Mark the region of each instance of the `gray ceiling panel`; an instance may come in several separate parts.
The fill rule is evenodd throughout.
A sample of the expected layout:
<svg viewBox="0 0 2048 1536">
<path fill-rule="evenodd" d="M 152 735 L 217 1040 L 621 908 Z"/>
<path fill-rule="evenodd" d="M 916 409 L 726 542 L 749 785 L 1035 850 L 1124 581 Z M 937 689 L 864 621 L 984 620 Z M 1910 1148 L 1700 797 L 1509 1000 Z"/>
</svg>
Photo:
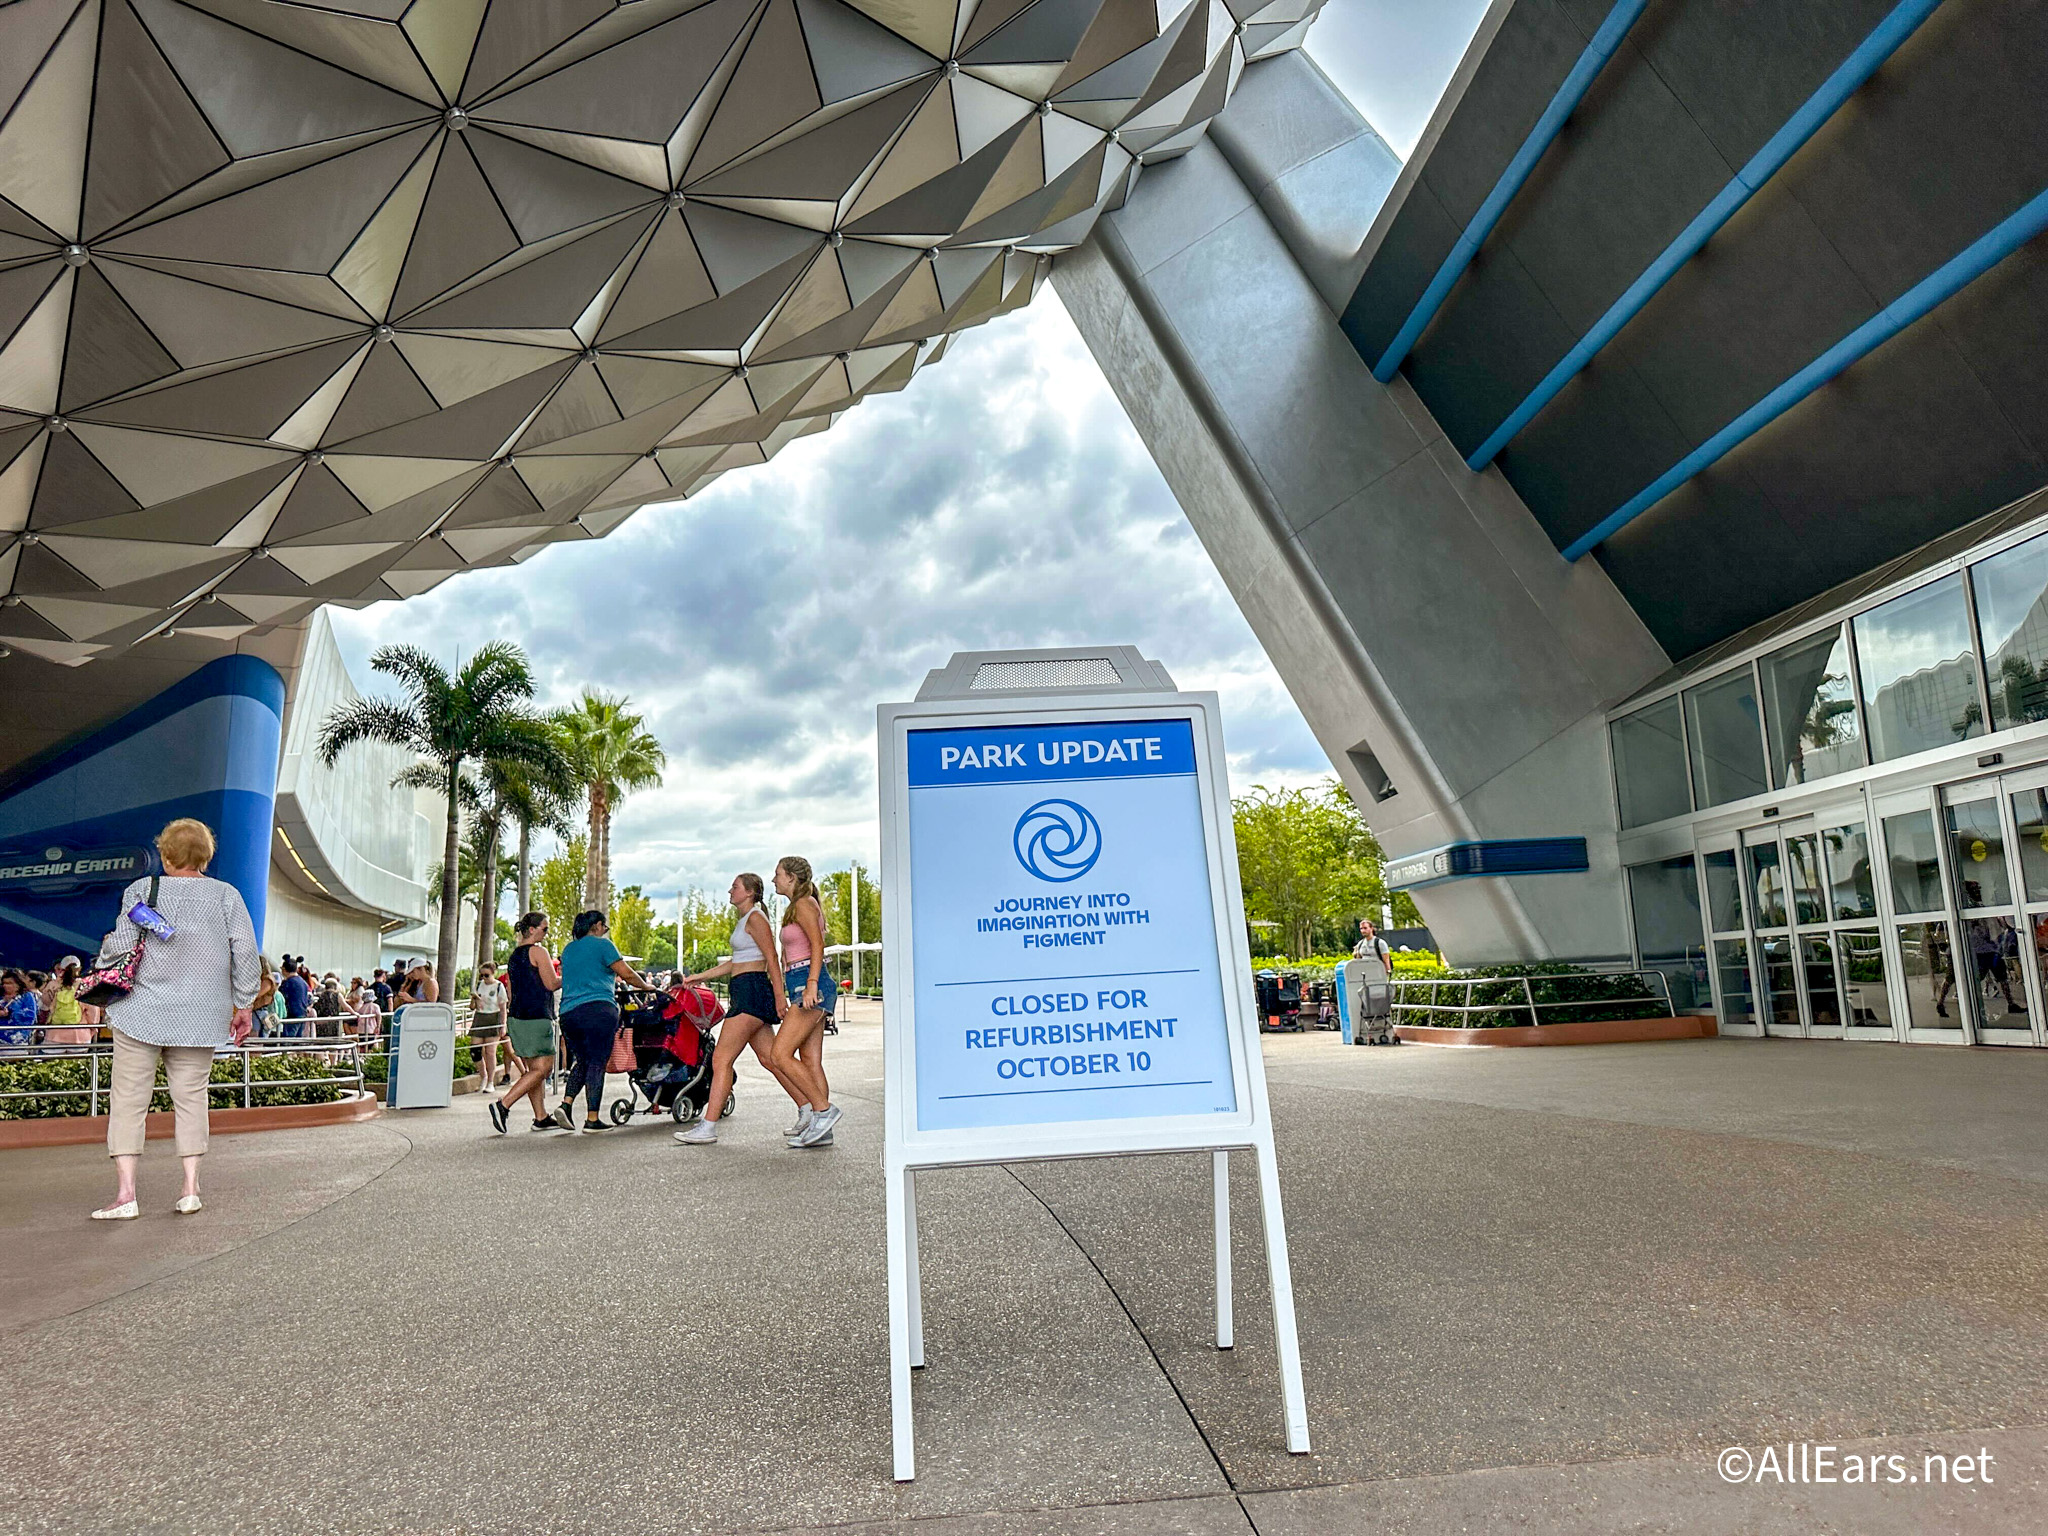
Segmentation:
<svg viewBox="0 0 2048 1536">
<path fill-rule="evenodd" d="M 603 536 L 642 502 L 679 499 L 880 391 L 901 389 L 949 332 L 1030 301 L 1052 251 L 1080 241 L 1127 184 L 1104 164 L 1169 158 L 1192 143 L 1258 39 L 1217 0 L 1197 0 L 1162 32 L 1155 0 L 983 0 L 969 26 L 951 0 L 551 0 L 17 0 L 0 14 L 0 265 L 0 424 L 7 458 L 35 476 L 25 533 L 0 535 L 1 635 L 69 665 L 177 627 L 221 641 L 298 620 L 316 604 L 411 597 L 465 567 L 504 564 L 548 541 Z M 1085 116 L 1062 116 L 1068 141 L 1049 180 L 1039 113 L 1055 84 L 1090 78 Z"/>
</svg>

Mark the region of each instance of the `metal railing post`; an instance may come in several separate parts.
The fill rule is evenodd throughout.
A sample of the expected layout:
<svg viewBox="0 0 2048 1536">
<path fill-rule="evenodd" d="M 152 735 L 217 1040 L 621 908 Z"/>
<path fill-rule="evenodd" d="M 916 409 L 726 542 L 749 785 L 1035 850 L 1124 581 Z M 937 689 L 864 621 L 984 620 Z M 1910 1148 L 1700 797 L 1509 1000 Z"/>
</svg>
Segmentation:
<svg viewBox="0 0 2048 1536">
<path fill-rule="evenodd" d="M 252 1106 L 251 1079 L 251 1066 L 252 1048 L 246 1041 L 240 1051 L 242 1059 L 242 1096 L 243 1106 L 246 1110 Z"/>
<path fill-rule="evenodd" d="M 1541 1021 L 1533 995 L 1533 989 L 1530 978 L 1526 975 L 1521 978 L 1528 1010 L 1528 1015 L 1532 1026 L 1540 1025 Z"/>
<path fill-rule="evenodd" d="M 89 1093 L 88 1116 L 98 1115 L 99 1055 L 96 1042 L 88 1051 L 89 1063 Z"/>
</svg>

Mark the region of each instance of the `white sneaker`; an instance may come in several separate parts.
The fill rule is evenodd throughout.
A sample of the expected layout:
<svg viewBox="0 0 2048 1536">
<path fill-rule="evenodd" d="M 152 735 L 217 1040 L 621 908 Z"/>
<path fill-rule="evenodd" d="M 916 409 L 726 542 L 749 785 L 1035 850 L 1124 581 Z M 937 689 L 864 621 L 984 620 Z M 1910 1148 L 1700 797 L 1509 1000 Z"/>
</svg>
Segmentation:
<svg viewBox="0 0 2048 1536">
<path fill-rule="evenodd" d="M 793 1139 L 801 1135 L 804 1129 L 808 1127 L 814 1117 L 815 1112 L 808 1104 L 800 1105 L 797 1122 L 784 1132 L 786 1138 Z"/>
<path fill-rule="evenodd" d="M 831 1133 L 842 1113 L 836 1105 L 828 1105 L 827 1109 L 815 1113 L 813 1119 L 797 1139 L 797 1144 L 802 1147 L 811 1147 L 821 1144 Z"/>
<path fill-rule="evenodd" d="M 686 1130 L 674 1133 L 674 1140 L 680 1143 L 692 1145 L 713 1144 L 718 1141 L 717 1121 L 700 1120 Z"/>
</svg>

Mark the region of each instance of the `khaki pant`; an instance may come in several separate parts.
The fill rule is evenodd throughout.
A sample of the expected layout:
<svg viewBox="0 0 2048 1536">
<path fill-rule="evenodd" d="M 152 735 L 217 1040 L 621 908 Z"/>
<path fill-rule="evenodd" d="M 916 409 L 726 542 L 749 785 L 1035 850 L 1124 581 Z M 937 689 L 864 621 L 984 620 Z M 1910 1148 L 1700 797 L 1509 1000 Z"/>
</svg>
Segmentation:
<svg viewBox="0 0 2048 1536">
<path fill-rule="evenodd" d="M 108 1138 L 109 1156 L 141 1155 L 145 1146 L 147 1110 L 153 1094 L 159 1054 L 164 1059 L 166 1077 L 174 1111 L 176 1148 L 180 1157 L 202 1155 L 208 1150 L 209 1131 L 207 1087 L 215 1052 L 212 1046 L 159 1046 L 136 1041 L 115 1028 L 113 1037 Z"/>
</svg>

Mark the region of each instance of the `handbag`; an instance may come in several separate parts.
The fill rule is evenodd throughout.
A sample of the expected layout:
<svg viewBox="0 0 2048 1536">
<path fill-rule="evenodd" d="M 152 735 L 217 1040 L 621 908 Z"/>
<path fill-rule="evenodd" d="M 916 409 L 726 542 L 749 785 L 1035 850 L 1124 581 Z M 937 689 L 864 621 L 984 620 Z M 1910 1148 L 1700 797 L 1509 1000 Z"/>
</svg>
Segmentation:
<svg viewBox="0 0 2048 1536">
<path fill-rule="evenodd" d="M 76 995 L 80 1003 L 101 1008 L 126 997 L 133 991 L 144 951 L 147 934 L 140 930 L 131 949 L 94 966 L 83 974 L 77 984 Z M 146 903 L 153 909 L 159 896 L 159 876 L 151 875 Z"/>
<path fill-rule="evenodd" d="M 606 1066 L 607 1073 L 626 1073 L 635 1069 L 637 1065 L 631 1033 L 628 1029 L 622 1028 L 615 1034 Z"/>
</svg>

